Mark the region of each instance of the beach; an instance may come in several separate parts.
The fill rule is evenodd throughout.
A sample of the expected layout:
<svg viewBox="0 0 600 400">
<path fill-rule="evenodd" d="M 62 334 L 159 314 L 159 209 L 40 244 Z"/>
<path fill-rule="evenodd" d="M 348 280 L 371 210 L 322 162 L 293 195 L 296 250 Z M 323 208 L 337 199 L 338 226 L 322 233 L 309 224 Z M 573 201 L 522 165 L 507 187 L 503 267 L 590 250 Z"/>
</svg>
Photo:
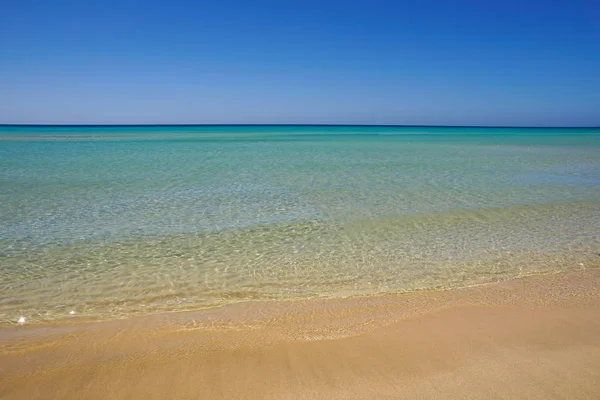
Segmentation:
<svg viewBox="0 0 600 400">
<path fill-rule="evenodd" d="M 0 90 L 0 400 L 329 399 L 600 399 L 600 24 L 600 2 L 349 2 L 107 2 L 3 2 Z"/>
<path fill-rule="evenodd" d="M 279 302 L 247 302 L 201 312 L 163 314 L 113 321 L 13 327 L 2 330 L 0 397 L 8 399 L 84 398 L 89 399 L 152 399 L 175 398 L 240 399 L 455 398 L 592 399 L 600 395 L 600 271 L 593 269 L 542 275 L 460 289 L 334 299 Z"/>
<path fill-rule="evenodd" d="M 336 126 L 243 126 L 1 126 L 0 136 L 0 399 L 127 399 L 204 398 L 208 399 L 465 398 L 600 398 L 600 293 L 600 130 L 592 128 L 500 128 Z"/>
</svg>

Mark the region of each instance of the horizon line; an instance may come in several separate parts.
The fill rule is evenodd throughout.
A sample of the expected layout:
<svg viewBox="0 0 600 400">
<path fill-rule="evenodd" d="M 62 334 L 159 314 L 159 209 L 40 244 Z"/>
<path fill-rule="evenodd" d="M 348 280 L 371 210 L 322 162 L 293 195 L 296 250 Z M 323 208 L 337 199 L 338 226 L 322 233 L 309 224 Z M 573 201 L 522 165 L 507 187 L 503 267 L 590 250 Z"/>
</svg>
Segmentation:
<svg viewBox="0 0 600 400">
<path fill-rule="evenodd" d="M 91 127 L 174 127 L 225 127 L 229 126 L 233 127 L 252 126 L 260 127 L 261 126 L 270 127 L 285 126 L 308 127 L 367 127 L 428 128 L 497 128 L 544 129 L 600 129 L 600 125 L 592 126 L 555 126 L 533 125 L 439 125 L 403 124 L 310 124 L 262 123 L 243 124 L 241 123 L 212 123 L 206 124 L 198 123 L 170 124 L 166 123 L 152 124 L 136 124 L 132 123 L 122 124 L 9 124 L 0 124 L 0 127 Z"/>
</svg>

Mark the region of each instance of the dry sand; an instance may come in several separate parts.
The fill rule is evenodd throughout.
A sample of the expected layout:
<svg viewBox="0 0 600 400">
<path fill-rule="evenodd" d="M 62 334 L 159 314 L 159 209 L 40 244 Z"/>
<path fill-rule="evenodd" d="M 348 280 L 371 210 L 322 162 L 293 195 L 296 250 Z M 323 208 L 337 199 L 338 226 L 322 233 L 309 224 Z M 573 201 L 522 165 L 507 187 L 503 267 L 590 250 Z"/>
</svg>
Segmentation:
<svg viewBox="0 0 600 400">
<path fill-rule="evenodd" d="M 0 330 L 0 399 L 374 399 L 554 399 L 600 399 L 600 269 L 588 270 L 526 278 L 497 284 L 440 292 L 422 292 L 361 298 L 288 302 L 252 302 L 204 312 L 169 314 L 111 322 L 79 323 L 57 326 L 18 326 Z"/>
</svg>

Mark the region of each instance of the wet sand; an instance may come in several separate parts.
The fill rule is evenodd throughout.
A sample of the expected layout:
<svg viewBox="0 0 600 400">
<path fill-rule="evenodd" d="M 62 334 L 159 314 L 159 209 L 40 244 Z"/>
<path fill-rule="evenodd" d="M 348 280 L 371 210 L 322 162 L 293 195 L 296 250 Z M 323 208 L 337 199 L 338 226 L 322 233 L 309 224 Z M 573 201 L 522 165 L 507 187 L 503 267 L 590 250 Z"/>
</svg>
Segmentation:
<svg viewBox="0 0 600 400">
<path fill-rule="evenodd" d="M 495 398 L 507 399 L 600 398 L 600 268 L 526 278 L 496 284 L 438 292 L 423 292 L 332 300 L 314 300 L 287 302 L 251 302 L 208 311 L 166 314 L 108 322 L 75 322 L 58 325 L 6 327 L 0 330 L 0 399 L 186 399 L 190 398 L 211 399 L 472 399 Z"/>
</svg>

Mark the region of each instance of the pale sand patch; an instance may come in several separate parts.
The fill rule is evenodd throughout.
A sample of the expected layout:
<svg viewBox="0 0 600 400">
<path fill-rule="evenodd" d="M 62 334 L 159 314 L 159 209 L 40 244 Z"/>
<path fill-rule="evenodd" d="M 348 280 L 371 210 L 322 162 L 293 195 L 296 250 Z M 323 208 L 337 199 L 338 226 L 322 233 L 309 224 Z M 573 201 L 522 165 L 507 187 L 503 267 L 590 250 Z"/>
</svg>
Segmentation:
<svg viewBox="0 0 600 400">
<path fill-rule="evenodd" d="M 22 326 L 0 330 L 0 398 L 13 399 L 85 398 L 90 399 L 175 399 L 183 398 L 220 399 L 396 399 L 480 399 L 495 398 L 550 399 L 554 398 L 587 399 L 600 398 L 600 269 L 533 277 L 497 284 L 440 292 L 426 292 L 347 299 L 288 302 L 253 302 L 205 312 L 170 314 L 110 322 L 38 327 Z"/>
</svg>

